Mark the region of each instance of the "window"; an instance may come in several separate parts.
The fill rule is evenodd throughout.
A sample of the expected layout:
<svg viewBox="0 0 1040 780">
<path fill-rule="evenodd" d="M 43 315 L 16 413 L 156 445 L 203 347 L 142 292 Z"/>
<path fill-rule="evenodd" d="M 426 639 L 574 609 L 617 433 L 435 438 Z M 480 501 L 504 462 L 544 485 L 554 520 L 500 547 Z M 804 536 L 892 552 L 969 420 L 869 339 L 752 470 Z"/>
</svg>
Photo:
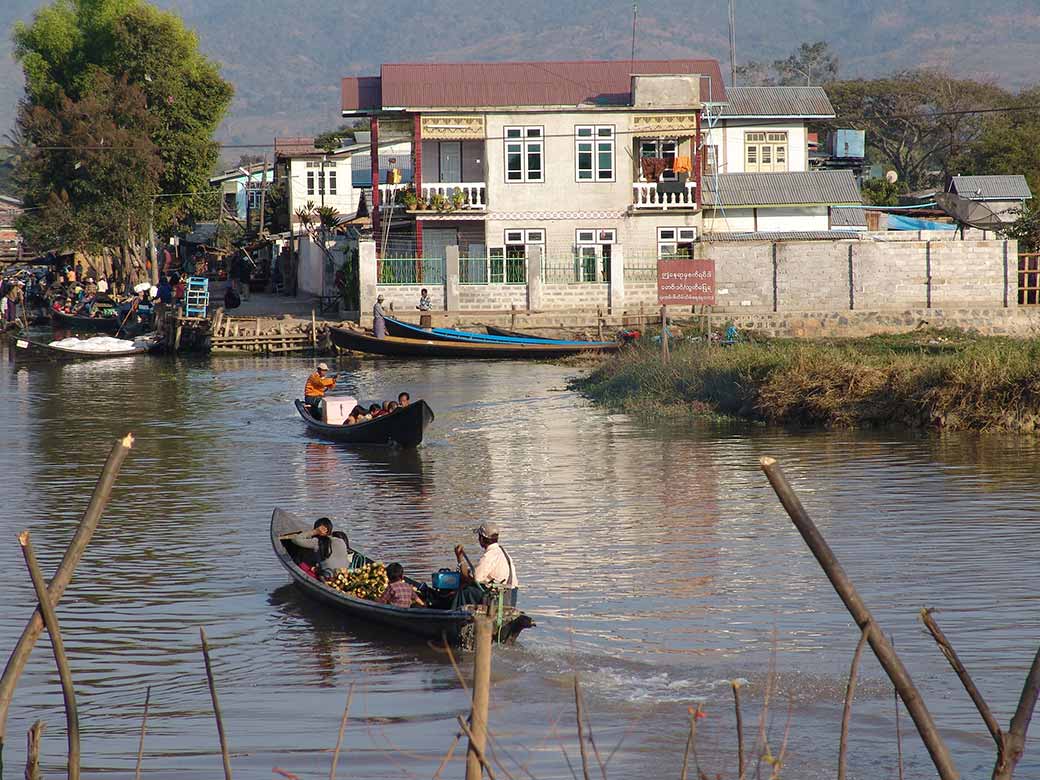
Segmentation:
<svg viewBox="0 0 1040 780">
<path fill-rule="evenodd" d="M 315 195 L 315 174 L 313 170 L 308 170 L 306 174 L 307 190 L 307 195 Z"/>
<path fill-rule="evenodd" d="M 575 279 L 580 282 L 608 282 L 610 278 L 610 264 L 612 252 L 612 246 L 616 241 L 616 231 L 612 229 L 580 229 L 576 231 L 575 254 Z"/>
<path fill-rule="evenodd" d="M 784 132 L 745 132 L 745 171 L 750 172 L 778 172 L 787 171 L 788 134 Z"/>
<path fill-rule="evenodd" d="M 614 126 L 576 126 L 575 134 L 576 180 L 580 182 L 589 181 L 614 181 L 615 149 Z"/>
<path fill-rule="evenodd" d="M 697 235 L 696 228 L 688 227 L 672 227 L 670 228 L 658 228 L 658 259 L 692 259 L 694 255 L 694 245 Z"/>
<path fill-rule="evenodd" d="M 544 253 L 545 231 L 540 229 L 511 229 L 504 231 L 504 246 L 490 247 L 488 251 L 489 267 L 489 279 L 491 283 L 526 284 L 526 273 L 529 248 L 542 245 Z"/>
<path fill-rule="evenodd" d="M 505 145 L 505 175 L 507 183 L 534 182 L 544 182 L 543 167 L 543 131 L 540 127 L 504 127 Z"/>
<path fill-rule="evenodd" d="M 718 156 L 718 147 L 715 145 L 704 144 L 702 147 L 702 171 L 704 175 L 713 176 L 719 171 Z"/>
<path fill-rule="evenodd" d="M 334 168 L 328 171 L 328 193 L 331 195 L 337 195 L 337 172 Z"/>
<path fill-rule="evenodd" d="M 678 144 L 678 139 L 640 139 L 639 154 L 640 158 L 662 158 L 670 161 L 674 160 L 677 154 Z"/>
</svg>

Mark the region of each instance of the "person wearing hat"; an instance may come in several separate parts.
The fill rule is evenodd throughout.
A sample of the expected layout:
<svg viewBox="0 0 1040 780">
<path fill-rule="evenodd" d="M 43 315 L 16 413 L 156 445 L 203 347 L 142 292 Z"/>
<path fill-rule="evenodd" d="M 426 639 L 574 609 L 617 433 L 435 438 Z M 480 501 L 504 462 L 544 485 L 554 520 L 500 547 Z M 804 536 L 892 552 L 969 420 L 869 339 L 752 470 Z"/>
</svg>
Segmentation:
<svg viewBox="0 0 1040 780">
<path fill-rule="evenodd" d="M 499 526 L 492 521 L 486 521 L 474 530 L 484 554 L 472 571 L 467 563 L 465 551 L 462 545 L 456 545 L 454 551 L 460 567 L 464 589 L 463 602 L 468 603 L 480 600 L 486 587 L 495 586 L 505 591 L 505 602 L 514 607 L 516 603 L 519 583 L 511 556 L 499 544 Z"/>
<path fill-rule="evenodd" d="M 386 330 L 385 317 L 383 306 L 384 296 L 380 294 L 373 308 L 373 335 L 377 338 L 385 338 L 387 334 Z"/>
<path fill-rule="evenodd" d="M 322 421 L 322 408 L 326 391 L 336 386 L 336 378 L 327 376 L 330 367 L 324 362 L 320 362 L 317 366 L 315 372 L 308 377 L 305 387 L 304 396 L 304 403 L 310 410 L 312 416 Z"/>
</svg>

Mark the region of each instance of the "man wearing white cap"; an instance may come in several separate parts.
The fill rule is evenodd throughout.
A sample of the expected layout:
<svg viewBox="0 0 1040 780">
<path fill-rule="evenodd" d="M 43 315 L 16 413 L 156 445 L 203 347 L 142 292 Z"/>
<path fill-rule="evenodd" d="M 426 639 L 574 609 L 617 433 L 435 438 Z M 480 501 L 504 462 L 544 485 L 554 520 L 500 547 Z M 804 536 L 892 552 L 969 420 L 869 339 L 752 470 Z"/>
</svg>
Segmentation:
<svg viewBox="0 0 1040 780">
<path fill-rule="evenodd" d="M 324 402 L 325 392 L 336 386 L 336 378 L 326 376 L 329 370 L 328 366 L 324 361 L 317 365 L 315 372 L 308 377 L 305 387 L 304 396 L 304 402 L 310 409 L 312 415 L 318 420 L 322 420 L 321 408 Z"/>
<path fill-rule="evenodd" d="M 511 556 L 499 545 L 499 536 L 500 530 L 497 524 L 492 521 L 486 521 L 474 530 L 478 538 L 478 542 L 485 552 L 473 571 L 465 561 L 465 551 L 462 545 L 455 546 L 455 554 L 461 568 L 463 584 L 475 584 L 486 587 L 496 586 L 506 591 L 506 603 L 515 606 L 519 583 Z"/>
</svg>

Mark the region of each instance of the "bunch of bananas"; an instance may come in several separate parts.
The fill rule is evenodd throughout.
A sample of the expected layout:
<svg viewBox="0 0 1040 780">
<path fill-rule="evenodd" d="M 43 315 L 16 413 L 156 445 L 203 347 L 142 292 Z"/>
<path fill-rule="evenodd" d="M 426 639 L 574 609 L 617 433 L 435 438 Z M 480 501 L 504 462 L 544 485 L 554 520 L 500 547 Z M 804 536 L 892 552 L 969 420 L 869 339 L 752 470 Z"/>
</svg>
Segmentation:
<svg viewBox="0 0 1040 780">
<path fill-rule="evenodd" d="M 326 584 L 350 595 L 370 600 L 374 600 L 383 594 L 389 583 L 384 564 L 376 562 L 363 565 L 356 569 L 337 569 L 331 578 L 327 580 Z"/>
</svg>

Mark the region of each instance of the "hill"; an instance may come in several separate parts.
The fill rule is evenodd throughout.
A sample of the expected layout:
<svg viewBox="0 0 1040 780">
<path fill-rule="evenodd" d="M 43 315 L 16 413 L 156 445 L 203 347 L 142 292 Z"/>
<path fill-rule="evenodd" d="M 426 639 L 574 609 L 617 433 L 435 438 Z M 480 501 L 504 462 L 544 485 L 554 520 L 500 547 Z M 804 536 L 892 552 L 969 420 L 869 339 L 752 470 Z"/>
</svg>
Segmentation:
<svg viewBox="0 0 1040 780">
<path fill-rule="evenodd" d="M 344 75 L 375 73 L 380 61 L 626 58 L 631 50 L 631 3 L 627 0 L 528 0 L 523 5 L 503 0 L 386 0 L 379 4 L 340 3 L 329 0 L 224 0 L 158 0 L 157 5 L 176 11 L 198 32 L 203 51 L 221 63 L 225 76 L 235 84 L 237 95 L 219 139 L 227 143 L 269 142 L 275 135 L 312 133 L 338 124 L 338 80 Z M 1034 65 L 1040 52 L 1040 9 L 1034 0 L 996 0 L 981 9 L 971 0 L 842 0 L 775 0 L 771 3 L 737 0 L 738 60 L 770 60 L 787 54 L 803 41 L 827 40 L 841 56 L 841 76 L 868 76 L 911 67 L 938 66 L 960 75 L 1017 87 L 1039 80 Z M 726 0 L 699 9 L 685 0 L 658 0 L 640 3 L 636 57 L 714 56 L 727 63 Z M 11 56 L 10 28 L 16 19 L 28 19 L 44 0 L 4 0 L 0 5 L 0 87 L 0 131 L 10 127 L 21 90 L 21 75 Z"/>
</svg>

